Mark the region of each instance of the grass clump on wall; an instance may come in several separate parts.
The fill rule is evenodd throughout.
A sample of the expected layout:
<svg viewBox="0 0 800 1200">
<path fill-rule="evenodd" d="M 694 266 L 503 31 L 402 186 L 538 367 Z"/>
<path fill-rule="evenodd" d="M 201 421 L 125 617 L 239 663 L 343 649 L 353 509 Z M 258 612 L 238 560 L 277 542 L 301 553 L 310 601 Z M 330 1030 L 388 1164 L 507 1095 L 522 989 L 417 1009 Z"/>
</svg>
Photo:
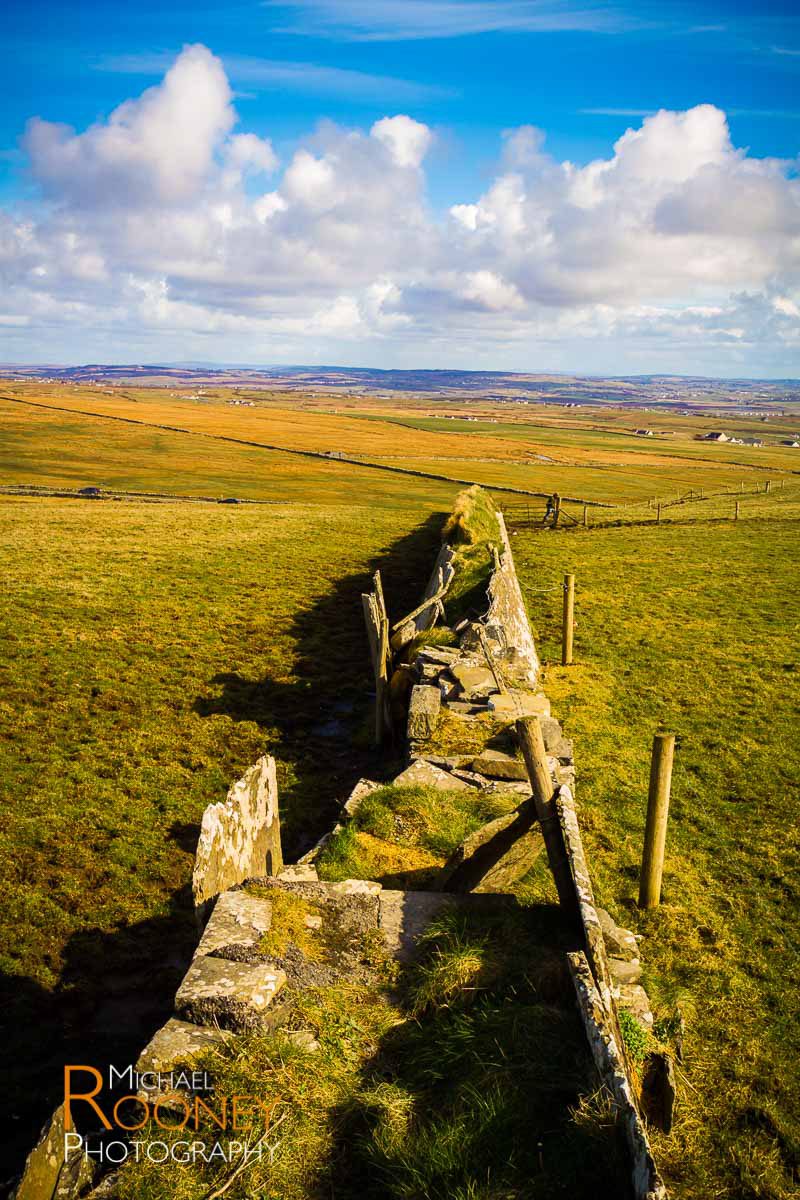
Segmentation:
<svg viewBox="0 0 800 1200">
<path fill-rule="evenodd" d="M 513 809 L 517 799 L 512 795 L 485 795 L 475 791 L 440 791 L 432 787 L 403 787 L 385 786 L 372 793 L 362 801 L 351 821 L 330 839 L 317 862 L 320 878 L 331 881 L 353 878 L 374 879 L 386 885 L 424 887 L 436 874 L 447 858 L 466 837 L 487 822 Z"/>
<path fill-rule="evenodd" d="M 493 567 L 492 547 L 501 549 L 501 538 L 497 512 L 491 496 L 479 486 L 475 485 L 459 493 L 442 531 L 443 540 L 450 543 L 455 549 L 454 567 L 455 575 L 445 602 L 447 623 L 454 624 L 466 616 L 483 614 L 488 604 L 487 588 Z"/>
</svg>

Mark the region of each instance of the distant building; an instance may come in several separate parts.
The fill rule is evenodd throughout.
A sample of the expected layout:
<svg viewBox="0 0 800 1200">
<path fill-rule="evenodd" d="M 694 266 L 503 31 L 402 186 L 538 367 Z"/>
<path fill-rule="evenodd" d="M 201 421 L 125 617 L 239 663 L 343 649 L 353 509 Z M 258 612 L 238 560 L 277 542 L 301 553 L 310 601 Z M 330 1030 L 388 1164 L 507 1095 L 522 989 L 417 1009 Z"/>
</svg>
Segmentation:
<svg viewBox="0 0 800 1200">
<path fill-rule="evenodd" d="M 784 446 L 796 448 L 800 448 L 800 440 L 786 439 L 787 440 L 782 440 L 780 444 Z"/>
<path fill-rule="evenodd" d="M 654 435 L 654 431 L 649 429 L 636 429 L 634 432 L 636 436 L 653 437 Z"/>
<path fill-rule="evenodd" d="M 742 444 L 747 446 L 756 447 L 762 447 L 764 444 L 762 439 L 751 437 L 742 439 Z"/>
<path fill-rule="evenodd" d="M 701 440 L 719 443 L 724 443 L 730 440 L 729 436 L 723 432 L 713 432 L 702 435 Z"/>
</svg>

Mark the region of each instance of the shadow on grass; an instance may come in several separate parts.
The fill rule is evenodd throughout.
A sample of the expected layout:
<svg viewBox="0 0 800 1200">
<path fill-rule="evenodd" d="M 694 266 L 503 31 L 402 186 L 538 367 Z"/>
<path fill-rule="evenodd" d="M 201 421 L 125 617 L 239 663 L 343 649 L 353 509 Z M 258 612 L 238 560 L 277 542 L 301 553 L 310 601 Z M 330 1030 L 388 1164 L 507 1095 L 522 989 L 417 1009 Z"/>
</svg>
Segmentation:
<svg viewBox="0 0 800 1200">
<path fill-rule="evenodd" d="M 415 1010 L 385 1034 L 353 1090 L 330 1115 L 336 1138 L 329 1161 L 321 1167 L 320 1191 L 348 1200 L 396 1200 L 414 1195 L 433 1200 L 484 1200 L 509 1196 L 543 1200 L 563 1196 L 583 1200 L 612 1195 L 622 1200 L 631 1196 L 625 1157 L 612 1113 L 601 1104 L 589 1100 L 598 1085 L 564 957 L 574 938 L 557 906 L 541 905 L 523 909 L 468 912 L 450 927 L 460 939 L 485 941 L 490 962 L 496 958 L 497 977 L 473 991 L 420 1012 Z M 449 954 L 447 928 L 428 945 L 419 966 L 406 969 L 405 1009 L 423 978 Z"/>
<path fill-rule="evenodd" d="M 53 992 L 24 977 L 0 974 L 0 1128 L 3 1132 L 0 1160 L 0 1196 L 34 1144 L 40 1129 L 63 1096 L 63 1065 L 88 1063 L 105 1073 L 111 1063 L 121 1068 L 133 1063 L 152 1034 L 171 1015 L 175 991 L 187 967 L 197 939 L 188 885 L 173 897 L 166 915 L 112 931 L 86 930 L 71 936 L 64 953 L 65 968 Z M 330 824 L 338 798 L 346 795 L 360 774 L 385 772 L 387 765 L 371 744 L 371 695 L 373 680 L 359 595 L 370 587 L 369 572 L 342 578 L 333 589 L 295 617 L 291 631 L 299 646 L 291 683 L 272 679 L 250 680 L 231 672 L 218 674 L 211 682 L 217 694 L 196 699 L 193 709 L 201 715 L 225 714 L 237 721 L 255 721 L 273 734 L 266 749 L 281 762 L 280 793 L 286 859 L 297 857 Z M 419 527 L 387 547 L 369 568 L 381 570 L 389 612 L 397 617 L 417 605 L 439 546 L 444 513 L 432 515 Z M 194 853 L 200 827 L 189 823 L 174 824 L 168 835 L 182 849 Z"/>
<path fill-rule="evenodd" d="M 0 1166 L 0 1196 L 6 1194 L 13 1174 L 20 1171 L 46 1120 L 63 1098 L 63 1069 L 66 1064 L 92 1065 L 107 1079 L 110 1064 L 120 1069 L 134 1064 L 148 1040 L 172 1013 L 174 995 L 191 959 L 197 937 L 190 889 L 188 885 L 172 896 L 166 914 L 111 931 L 88 929 L 72 935 L 64 950 L 64 967 L 58 986 L 50 992 L 29 978 L 0 973 L 0 1122 L 3 1133 Z"/>
<path fill-rule="evenodd" d="M 230 671 L 218 674 L 209 682 L 214 694 L 197 698 L 193 709 L 203 717 L 222 714 L 236 721 L 256 722 L 271 734 L 267 749 L 279 762 L 279 789 L 284 853 L 289 862 L 303 853 L 330 824 L 337 811 L 337 802 L 345 798 L 361 774 L 381 779 L 392 772 L 391 754 L 379 753 L 372 744 L 374 684 L 360 596 L 371 589 L 371 571 L 380 570 L 391 623 L 416 606 L 427 581 L 439 546 L 444 513 L 431 515 L 423 524 L 392 543 L 370 565 L 370 571 L 343 577 L 332 589 L 295 617 L 290 631 L 298 647 L 290 683 L 275 678 L 249 679 Z"/>
</svg>

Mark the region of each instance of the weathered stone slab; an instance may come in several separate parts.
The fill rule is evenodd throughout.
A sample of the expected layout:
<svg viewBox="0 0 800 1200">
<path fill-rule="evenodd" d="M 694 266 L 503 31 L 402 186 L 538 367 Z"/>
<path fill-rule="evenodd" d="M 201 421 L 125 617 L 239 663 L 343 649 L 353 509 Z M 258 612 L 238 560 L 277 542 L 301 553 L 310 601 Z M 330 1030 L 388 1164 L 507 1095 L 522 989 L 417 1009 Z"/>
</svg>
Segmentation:
<svg viewBox="0 0 800 1200">
<path fill-rule="evenodd" d="M 616 958 L 627 959 L 638 958 L 638 943 L 633 933 L 617 924 L 607 911 L 601 908 L 597 908 L 597 914 L 605 943 L 609 954 Z"/>
<path fill-rule="evenodd" d="M 510 542 L 502 514 L 498 513 L 501 543 L 498 568 L 493 572 L 489 585 L 490 606 L 485 619 L 487 627 L 499 626 L 502 632 L 505 656 L 510 659 L 513 653 L 516 668 L 531 685 L 536 682 L 539 669 L 539 663 L 524 601 L 515 569 Z"/>
<path fill-rule="evenodd" d="M 479 756 L 473 759 L 471 765 L 472 769 L 480 774 L 494 779 L 526 782 L 528 778 L 526 767 L 523 761 L 497 751 L 486 749 Z"/>
<path fill-rule="evenodd" d="M 195 907 L 204 915 L 208 908 L 208 902 L 221 893 L 251 877 L 278 874 L 283 867 L 278 810 L 278 796 L 275 761 L 270 757 L 262 757 L 230 789 L 225 801 L 208 806 L 203 815 L 192 880 Z"/>
<path fill-rule="evenodd" d="M 514 689 L 502 694 L 489 696 L 488 702 L 490 709 L 499 716 L 519 717 L 540 716 L 550 716 L 550 703 L 547 697 L 542 693 L 531 693 Z"/>
<path fill-rule="evenodd" d="M 520 880 L 534 864 L 544 845 L 540 827 L 536 822 L 532 802 L 527 801 L 515 810 L 488 823 L 472 834 L 455 850 L 435 881 L 436 891 L 487 893 L 502 891 Z"/>
<path fill-rule="evenodd" d="M 409 706 L 407 730 L 408 738 L 414 740 L 427 740 L 433 735 L 439 716 L 441 705 L 441 694 L 439 688 L 422 684 L 416 684 L 412 690 Z"/>
<path fill-rule="evenodd" d="M 472 756 L 468 754 L 445 756 L 419 753 L 412 756 L 412 759 L 421 759 L 441 769 L 446 770 L 467 766 L 471 761 Z"/>
<path fill-rule="evenodd" d="M 197 1054 L 224 1044 L 232 1035 L 221 1030 L 198 1025 L 171 1017 L 156 1033 L 141 1053 L 135 1067 L 136 1073 L 145 1077 L 140 1084 L 143 1091 L 158 1091 L 158 1087 L 148 1088 L 148 1075 L 156 1076 L 192 1068 L 194 1058 Z"/>
<path fill-rule="evenodd" d="M 462 781 L 471 787 L 483 789 L 495 789 L 495 782 L 474 771 L 461 768 L 453 768 L 451 774 L 457 779 Z"/>
<path fill-rule="evenodd" d="M 234 947 L 238 950 L 254 950 L 265 933 L 269 930 L 271 921 L 271 905 L 269 900 L 251 895 L 245 891 L 228 891 L 219 896 L 196 951 L 197 955 L 217 954 L 225 958 L 224 949 Z"/>
<path fill-rule="evenodd" d="M 237 1031 L 269 1027 L 269 1006 L 286 981 L 285 972 L 268 964 L 250 964 L 205 956 L 194 959 L 177 993 L 175 1003 L 176 1014 L 185 1021 Z"/>
<path fill-rule="evenodd" d="M 64 1160 L 65 1136 L 65 1117 L 64 1106 L 60 1104 L 42 1130 L 38 1142 L 27 1158 L 22 1178 L 15 1194 L 15 1200 L 51 1200 L 56 1189 Z"/>
<path fill-rule="evenodd" d="M 277 877 L 279 880 L 291 883 L 302 882 L 318 882 L 319 878 L 316 867 L 311 862 L 301 862 L 284 868 Z"/>
<path fill-rule="evenodd" d="M 358 895 L 373 896 L 378 895 L 382 890 L 381 884 L 374 881 L 358 879 L 349 879 L 325 885 L 328 892 L 333 895 L 348 896 L 354 896 Z"/>
<path fill-rule="evenodd" d="M 481 716 L 487 714 L 490 710 L 485 703 L 475 704 L 464 701 L 452 700 L 448 700 L 447 705 L 449 711 L 455 715 L 468 718 Z"/>
<path fill-rule="evenodd" d="M 609 967 L 613 982 L 618 985 L 638 983 L 641 978 L 642 970 L 639 960 L 635 959 L 630 961 L 614 957 L 609 957 Z"/>
<path fill-rule="evenodd" d="M 421 649 L 414 660 L 421 666 L 428 664 L 440 667 L 445 667 L 458 660 L 461 654 L 460 649 L 456 647 L 436 646 L 426 646 Z"/>
<path fill-rule="evenodd" d="M 464 790 L 469 786 L 450 772 L 443 770 L 422 758 L 418 758 L 392 781 L 393 786 L 404 787 L 409 786 L 420 786 L 433 787 L 439 790 Z"/>
<path fill-rule="evenodd" d="M 491 671 L 487 667 L 455 663 L 449 669 L 450 673 L 456 681 L 460 688 L 463 695 L 468 699 L 474 697 L 483 698 L 498 690 Z"/>
<path fill-rule="evenodd" d="M 381 784 L 366 778 L 360 778 L 353 788 L 347 800 L 343 806 L 343 810 L 348 816 L 352 817 L 365 797 L 369 795 L 380 788 Z"/>
</svg>

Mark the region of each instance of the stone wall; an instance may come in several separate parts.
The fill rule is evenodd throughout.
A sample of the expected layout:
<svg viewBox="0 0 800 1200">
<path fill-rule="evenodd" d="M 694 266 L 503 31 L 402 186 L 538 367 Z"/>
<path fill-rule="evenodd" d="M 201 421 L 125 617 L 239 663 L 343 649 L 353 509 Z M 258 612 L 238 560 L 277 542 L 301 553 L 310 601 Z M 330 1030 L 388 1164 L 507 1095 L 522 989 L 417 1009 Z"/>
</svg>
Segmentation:
<svg viewBox="0 0 800 1200">
<path fill-rule="evenodd" d="M 198 914 L 203 919 L 217 895 L 249 878 L 276 875 L 282 870 L 283 864 L 278 813 L 278 795 L 275 760 L 266 756 L 261 758 L 230 788 L 226 800 L 207 807 L 203 815 L 192 880 L 193 897 Z"/>
<path fill-rule="evenodd" d="M 514 662 L 519 676 L 531 685 L 535 684 L 538 676 L 540 665 L 528 619 L 526 607 L 517 576 L 509 539 L 502 513 L 497 512 L 502 542 L 496 566 L 491 577 L 488 590 L 490 605 L 484 621 L 489 633 L 496 628 L 502 631 L 502 640 L 505 645 L 505 657 Z"/>
</svg>

